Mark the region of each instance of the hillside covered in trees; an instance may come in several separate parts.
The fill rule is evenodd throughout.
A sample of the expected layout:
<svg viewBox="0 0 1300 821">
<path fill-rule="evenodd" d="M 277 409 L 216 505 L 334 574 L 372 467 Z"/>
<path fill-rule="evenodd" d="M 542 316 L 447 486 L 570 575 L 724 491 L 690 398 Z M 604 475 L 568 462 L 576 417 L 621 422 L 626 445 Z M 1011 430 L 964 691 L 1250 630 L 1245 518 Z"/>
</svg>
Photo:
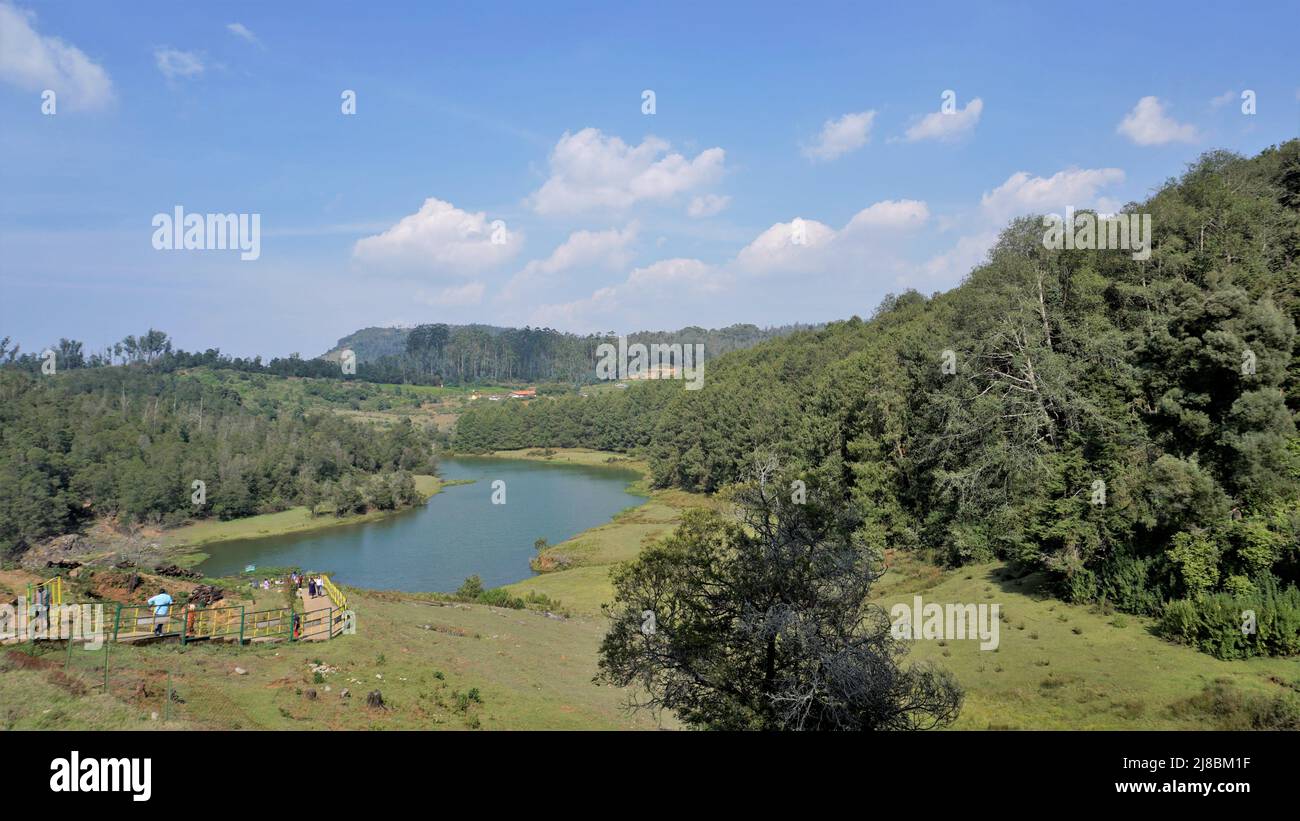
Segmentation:
<svg viewBox="0 0 1300 821">
<path fill-rule="evenodd" d="M 757 453 L 773 454 L 810 484 L 833 492 L 862 519 L 862 535 L 877 545 L 923 552 L 952 565 L 998 557 L 1051 571 L 1063 597 L 1161 617 L 1164 634 L 1226 657 L 1300 653 L 1300 442 L 1296 426 L 1300 365 L 1295 349 L 1300 309 L 1300 140 L 1249 158 L 1212 152 L 1149 199 L 1124 211 L 1152 215 L 1155 245 L 1147 261 L 1120 250 L 1048 250 L 1042 220 L 1028 215 L 1008 226 L 987 258 L 958 289 L 929 298 L 914 292 L 886 298 L 873 315 L 794 334 L 709 362 L 703 390 L 687 391 L 674 381 L 643 383 L 617 393 L 478 407 L 461 416 L 455 441 L 461 449 L 579 446 L 645 453 L 657 484 L 712 492 L 737 481 Z M 1259 617 L 1256 632 L 1242 630 L 1246 610 Z"/>
<path fill-rule="evenodd" d="M 432 440 L 407 419 L 381 431 L 328 411 L 314 412 L 245 409 L 236 391 L 203 383 L 197 376 L 157 371 L 146 363 L 74 369 L 46 376 L 11 367 L 0 369 L 0 556 L 18 552 L 42 538 L 72 532 L 93 517 L 108 517 L 120 523 L 175 524 L 191 518 L 235 518 L 302 505 L 328 504 L 338 514 L 395 508 L 421 502 L 411 474 L 434 472 Z M 203 482 L 202 504 L 194 502 L 195 480 Z"/>
</svg>

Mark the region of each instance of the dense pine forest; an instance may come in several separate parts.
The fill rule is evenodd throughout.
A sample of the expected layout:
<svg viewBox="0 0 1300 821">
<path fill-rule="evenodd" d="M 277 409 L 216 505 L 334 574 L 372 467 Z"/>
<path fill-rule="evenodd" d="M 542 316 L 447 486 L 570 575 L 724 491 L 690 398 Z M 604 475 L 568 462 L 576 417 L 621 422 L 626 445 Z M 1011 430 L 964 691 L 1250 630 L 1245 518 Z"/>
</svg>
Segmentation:
<svg viewBox="0 0 1300 821">
<path fill-rule="evenodd" d="M 123 523 L 175 524 L 194 517 L 230 519 L 302 505 L 326 504 L 337 514 L 394 508 L 421 502 L 411 474 L 434 472 L 432 441 L 407 419 L 381 431 L 328 412 L 245 408 L 234 390 L 206 384 L 196 376 L 160 371 L 143 361 L 124 366 L 74 368 L 47 376 L 17 368 L 0 368 L 0 555 L 20 552 L 39 539 L 73 531 L 96 516 Z M 196 503 L 194 481 L 203 481 L 202 503 Z"/>
<path fill-rule="evenodd" d="M 1300 140 L 1248 157 L 1212 152 L 1130 212 L 1152 215 L 1155 248 L 1147 261 L 1120 250 L 1048 250 L 1041 218 L 1027 216 L 1008 225 L 987 259 L 956 290 L 928 297 L 912 291 L 885 299 L 872 315 L 794 334 L 710 361 L 703 390 L 685 391 L 680 382 L 644 383 L 619 392 L 478 407 L 461 417 L 455 443 L 465 449 L 580 446 L 645 453 L 657 485 L 713 492 L 739 480 L 758 454 L 774 455 L 810 485 L 835 494 L 862 519 L 861 535 L 877 546 L 923 552 L 946 565 L 1000 558 L 1052 572 L 1062 597 L 1160 617 L 1163 634 L 1224 657 L 1300 653 L 1300 448 L 1295 418 L 1300 402 L 1300 359 L 1295 353 L 1300 307 Z M 1253 632 L 1242 628 L 1247 611 L 1258 619 Z"/>
</svg>

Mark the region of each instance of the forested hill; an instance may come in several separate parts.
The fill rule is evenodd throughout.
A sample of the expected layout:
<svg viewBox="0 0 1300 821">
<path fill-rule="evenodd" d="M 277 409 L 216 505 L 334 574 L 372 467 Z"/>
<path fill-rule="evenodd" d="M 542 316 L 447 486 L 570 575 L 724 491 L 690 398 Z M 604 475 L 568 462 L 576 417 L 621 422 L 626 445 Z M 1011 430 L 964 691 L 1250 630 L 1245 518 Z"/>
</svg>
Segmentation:
<svg viewBox="0 0 1300 821">
<path fill-rule="evenodd" d="M 1270 614 L 1270 652 L 1300 652 L 1300 442 L 1295 431 L 1300 365 L 1295 349 L 1300 307 L 1300 141 L 1292 141 L 1249 159 L 1216 151 L 1127 211 L 1152 215 L 1154 243 L 1149 260 L 1135 260 L 1127 250 L 1048 250 L 1041 219 L 1027 216 L 1008 225 L 987 260 L 956 289 L 930 299 L 914 292 L 886 299 L 868 322 L 855 318 L 775 340 L 710 361 L 702 391 L 686 391 L 680 382 L 648 383 L 610 394 L 476 408 L 458 422 L 457 442 L 463 449 L 582 445 L 647 453 L 657 484 L 712 491 L 738 479 L 756 452 L 772 451 L 808 481 L 836 490 L 863 520 L 863 535 L 875 545 L 922 550 L 953 564 L 1002 557 L 1052 570 L 1064 596 L 1164 616 L 1169 634 L 1194 643 L 1239 642 L 1243 601 Z M 1221 655 L 1250 652 L 1235 646 L 1216 647 Z"/>
<path fill-rule="evenodd" d="M 577 335 L 546 328 L 505 328 L 476 324 L 466 325 L 430 324 L 409 328 L 365 328 L 343 338 L 320 358 L 336 361 L 344 349 L 353 350 L 370 380 L 388 382 L 428 382 L 471 383 L 517 381 L 580 383 L 594 381 L 597 345 L 615 340 L 615 333 Z M 689 327 L 673 331 L 643 331 L 627 335 L 630 343 L 669 342 L 679 344 L 703 344 L 706 360 L 811 326 L 791 325 L 764 329 L 751 324 L 738 324 L 719 329 Z"/>
</svg>

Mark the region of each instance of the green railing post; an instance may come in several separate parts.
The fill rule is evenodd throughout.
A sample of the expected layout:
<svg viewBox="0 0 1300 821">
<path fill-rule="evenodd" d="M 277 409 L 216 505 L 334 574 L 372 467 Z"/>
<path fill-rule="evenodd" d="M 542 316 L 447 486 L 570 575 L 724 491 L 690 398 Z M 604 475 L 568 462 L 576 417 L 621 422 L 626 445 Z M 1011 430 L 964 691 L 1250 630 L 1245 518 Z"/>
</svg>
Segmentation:
<svg viewBox="0 0 1300 821">
<path fill-rule="evenodd" d="M 239 642 L 240 647 L 244 642 L 245 616 L 245 608 L 241 604 L 240 608 L 241 612 L 240 619 Z"/>
<path fill-rule="evenodd" d="M 109 651 L 112 643 L 105 643 L 104 684 L 104 693 L 105 695 L 109 694 L 109 680 L 110 658 Z"/>
<path fill-rule="evenodd" d="M 120 617 L 122 606 L 119 602 L 116 607 L 113 628 L 113 637 L 112 639 L 115 643 L 118 639 L 119 628 L 120 622 Z"/>
</svg>

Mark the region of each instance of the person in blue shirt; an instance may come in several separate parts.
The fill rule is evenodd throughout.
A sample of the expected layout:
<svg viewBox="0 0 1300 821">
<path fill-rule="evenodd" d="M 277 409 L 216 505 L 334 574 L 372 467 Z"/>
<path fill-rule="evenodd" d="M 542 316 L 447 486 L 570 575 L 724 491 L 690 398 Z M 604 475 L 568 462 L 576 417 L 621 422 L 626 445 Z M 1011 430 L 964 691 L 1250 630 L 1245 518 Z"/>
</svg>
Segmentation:
<svg viewBox="0 0 1300 821">
<path fill-rule="evenodd" d="M 164 588 L 158 594 L 148 599 L 147 604 L 153 606 L 154 610 L 155 622 L 154 634 L 157 636 L 162 636 L 163 629 L 170 606 L 174 601 Z"/>
</svg>

